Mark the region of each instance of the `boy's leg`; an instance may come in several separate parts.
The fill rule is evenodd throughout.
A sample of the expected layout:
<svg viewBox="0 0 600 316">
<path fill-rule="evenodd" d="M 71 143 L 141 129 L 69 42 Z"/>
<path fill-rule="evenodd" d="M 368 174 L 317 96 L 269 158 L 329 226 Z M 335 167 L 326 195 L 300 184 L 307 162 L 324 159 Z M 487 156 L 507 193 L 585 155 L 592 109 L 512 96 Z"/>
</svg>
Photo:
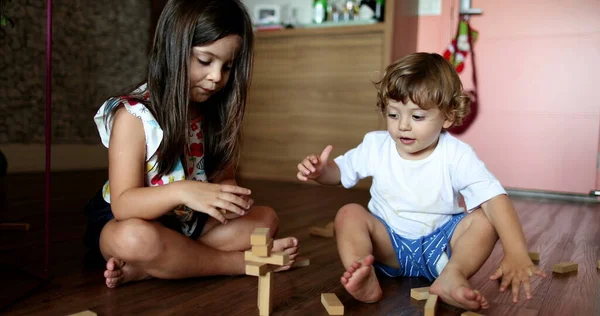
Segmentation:
<svg viewBox="0 0 600 316">
<path fill-rule="evenodd" d="M 375 258 L 381 263 L 396 268 L 400 268 L 386 227 L 375 217 L 362 206 L 357 204 L 347 204 L 339 210 L 335 218 L 335 230 L 339 254 L 346 271 L 342 277 L 341 282 L 349 293 L 358 300 L 364 302 L 375 302 L 380 300 L 383 295 L 372 264 Z"/>
<path fill-rule="evenodd" d="M 103 229 L 100 240 L 101 251 L 107 262 L 107 268 L 105 272 L 106 282 L 109 287 L 114 287 L 122 283 L 154 277 L 168 279 L 175 279 L 211 275 L 231 275 L 244 274 L 245 264 L 243 253 L 238 250 L 224 250 L 209 246 L 199 241 L 195 241 L 156 222 L 152 222 L 136 219 L 132 219 L 118 222 L 112 219 Z M 272 219 L 270 213 L 272 209 L 265 208 L 256 212 L 251 211 L 247 216 L 232 220 L 225 226 L 238 222 L 235 227 L 241 228 L 259 226 L 268 227 L 275 232 L 277 228 L 277 221 Z M 293 238 L 285 238 L 277 241 L 274 246 L 293 254 L 297 252 L 297 241 Z M 249 239 L 249 232 L 246 236 L 222 234 L 223 238 L 229 237 L 232 244 L 237 245 L 236 239 Z M 247 228 L 241 231 L 251 231 Z"/>
<path fill-rule="evenodd" d="M 465 217 L 458 225 L 455 230 L 450 242 L 451 252 L 451 257 L 448 263 L 431 287 L 430 291 L 438 296 L 447 303 L 459 307 L 472 310 L 489 307 L 487 300 L 478 292 L 473 290 L 467 280 L 478 271 L 488 258 L 498 238 L 494 228 L 489 221 L 481 209 L 477 209 Z"/>
</svg>

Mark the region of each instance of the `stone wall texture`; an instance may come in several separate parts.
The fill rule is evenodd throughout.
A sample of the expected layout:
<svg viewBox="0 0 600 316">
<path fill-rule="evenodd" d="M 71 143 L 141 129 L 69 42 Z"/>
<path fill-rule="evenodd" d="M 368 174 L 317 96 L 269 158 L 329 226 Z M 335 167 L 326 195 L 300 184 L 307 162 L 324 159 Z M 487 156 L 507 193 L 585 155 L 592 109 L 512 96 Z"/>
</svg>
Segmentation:
<svg viewBox="0 0 600 316">
<path fill-rule="evenodd" d="M 131 86 L 143 78 L 147 64 L 147 57 L 150 40 L 151 0 L 145 0 L 60 0 L 53 1 L 52 50 L 52 143 L 76 144 L 81 143 L 99 143 L 99 138 L 92 116 L 108 96 L 118 93 Z M 44 143 L 46 44 L 46 1 L 36 0 L 0 0 L 5 6 L 6 14 L 16 22 L 15 28 L 7 27 L 0 28 L 0 144 L 15 143 Z"/>
</svg>

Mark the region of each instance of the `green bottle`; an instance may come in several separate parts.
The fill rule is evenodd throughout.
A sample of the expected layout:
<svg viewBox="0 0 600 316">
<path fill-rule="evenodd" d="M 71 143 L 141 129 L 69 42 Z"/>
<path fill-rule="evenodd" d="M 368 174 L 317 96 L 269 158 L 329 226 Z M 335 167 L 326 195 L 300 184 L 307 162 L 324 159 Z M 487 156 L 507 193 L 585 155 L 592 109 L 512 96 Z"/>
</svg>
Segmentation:
<svg viewBox="0 0 600 316">
<path fill-rule="evenodd" d="M 322 23 L 327 20 L 327 0 L 315 0 L 313 4 L 313 22 L 318 24 Z"/>
<path fill-rule="evenodd" d="M 374 16 L 376 20 L 383 21 L 384 19 L 384 4 L 385 0 L 376 0 L 376 5 L 375 12 Z"/>
</svg>

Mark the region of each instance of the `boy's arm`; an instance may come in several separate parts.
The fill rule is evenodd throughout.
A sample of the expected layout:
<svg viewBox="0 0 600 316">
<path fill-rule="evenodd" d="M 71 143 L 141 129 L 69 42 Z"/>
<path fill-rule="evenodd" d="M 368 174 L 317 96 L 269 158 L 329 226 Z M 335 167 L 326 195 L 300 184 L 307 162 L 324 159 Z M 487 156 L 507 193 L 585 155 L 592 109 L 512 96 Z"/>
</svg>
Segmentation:
<svg viewBox="0 0 600 316">
<path fill-rule="evenodd" d="M 321 174 L 319 178 L 315 179 L 315 181 L 321 184 L 326 185 L 332 185 L 336 186 L 341 184 L 341 175 L 339 167 L 334 160 L 329 160 L 326 165 Z"/>
<path fill-rule="evenodd" d="M 512 290 L 513 302 L 518 302 L 519 290 L 522 282 L 528 300 L 532 297 L 531 292 L 530 277 L 535 274 L 542 277 L 546 277 L 545 273 L 533 264 L 529 257 L 525 238 L 523 230 L 511 201 L 506 194 L 500 194 L 480 205 L 489 220 L 496 230 L 502 244 L 505 255 L 500 264 L 500 268 L 490 277 L 493 281 L 502 278 L 500 289 L 503 293 L 512 283 Z"/>
<path fill-rule="evenodd" d="M 513 206 L 507 195 L 501 194 L 483 203 L 481 207 L 491 223 L 495 227 L 503 246 L 504 252 L 507 254 L 523 254 L 527 255 L 527 248 L 523 230 Z"/>
</svg>

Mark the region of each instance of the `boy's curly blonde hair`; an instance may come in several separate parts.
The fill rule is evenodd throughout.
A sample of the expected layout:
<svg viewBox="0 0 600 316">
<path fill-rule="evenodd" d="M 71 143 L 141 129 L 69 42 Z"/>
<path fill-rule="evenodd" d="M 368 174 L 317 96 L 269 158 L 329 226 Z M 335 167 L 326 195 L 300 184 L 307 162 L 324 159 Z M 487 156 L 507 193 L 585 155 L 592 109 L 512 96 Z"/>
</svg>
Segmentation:
<svg viewBox="0 0 600 316">
<path fill-rule="evenodd" d="M 446 119 L 453 122 L 452 126 L 458 126 L 462 124 L 465 117 L 469 114 L 471 102 L 470 97 L 464 93 L 461 81 L 453 66 L 439 54 L 431 53 L 413 53 L 394 62 L 387 67 L 383 78 L 375 83 L 378 92 L 377 99 L 377 105 L 380 111 L 385 115 L 386 108 L 389 101 L 392 100 L 406 104 L 409 100 L 425 110 L 438 106 Z"/>
</svg>

